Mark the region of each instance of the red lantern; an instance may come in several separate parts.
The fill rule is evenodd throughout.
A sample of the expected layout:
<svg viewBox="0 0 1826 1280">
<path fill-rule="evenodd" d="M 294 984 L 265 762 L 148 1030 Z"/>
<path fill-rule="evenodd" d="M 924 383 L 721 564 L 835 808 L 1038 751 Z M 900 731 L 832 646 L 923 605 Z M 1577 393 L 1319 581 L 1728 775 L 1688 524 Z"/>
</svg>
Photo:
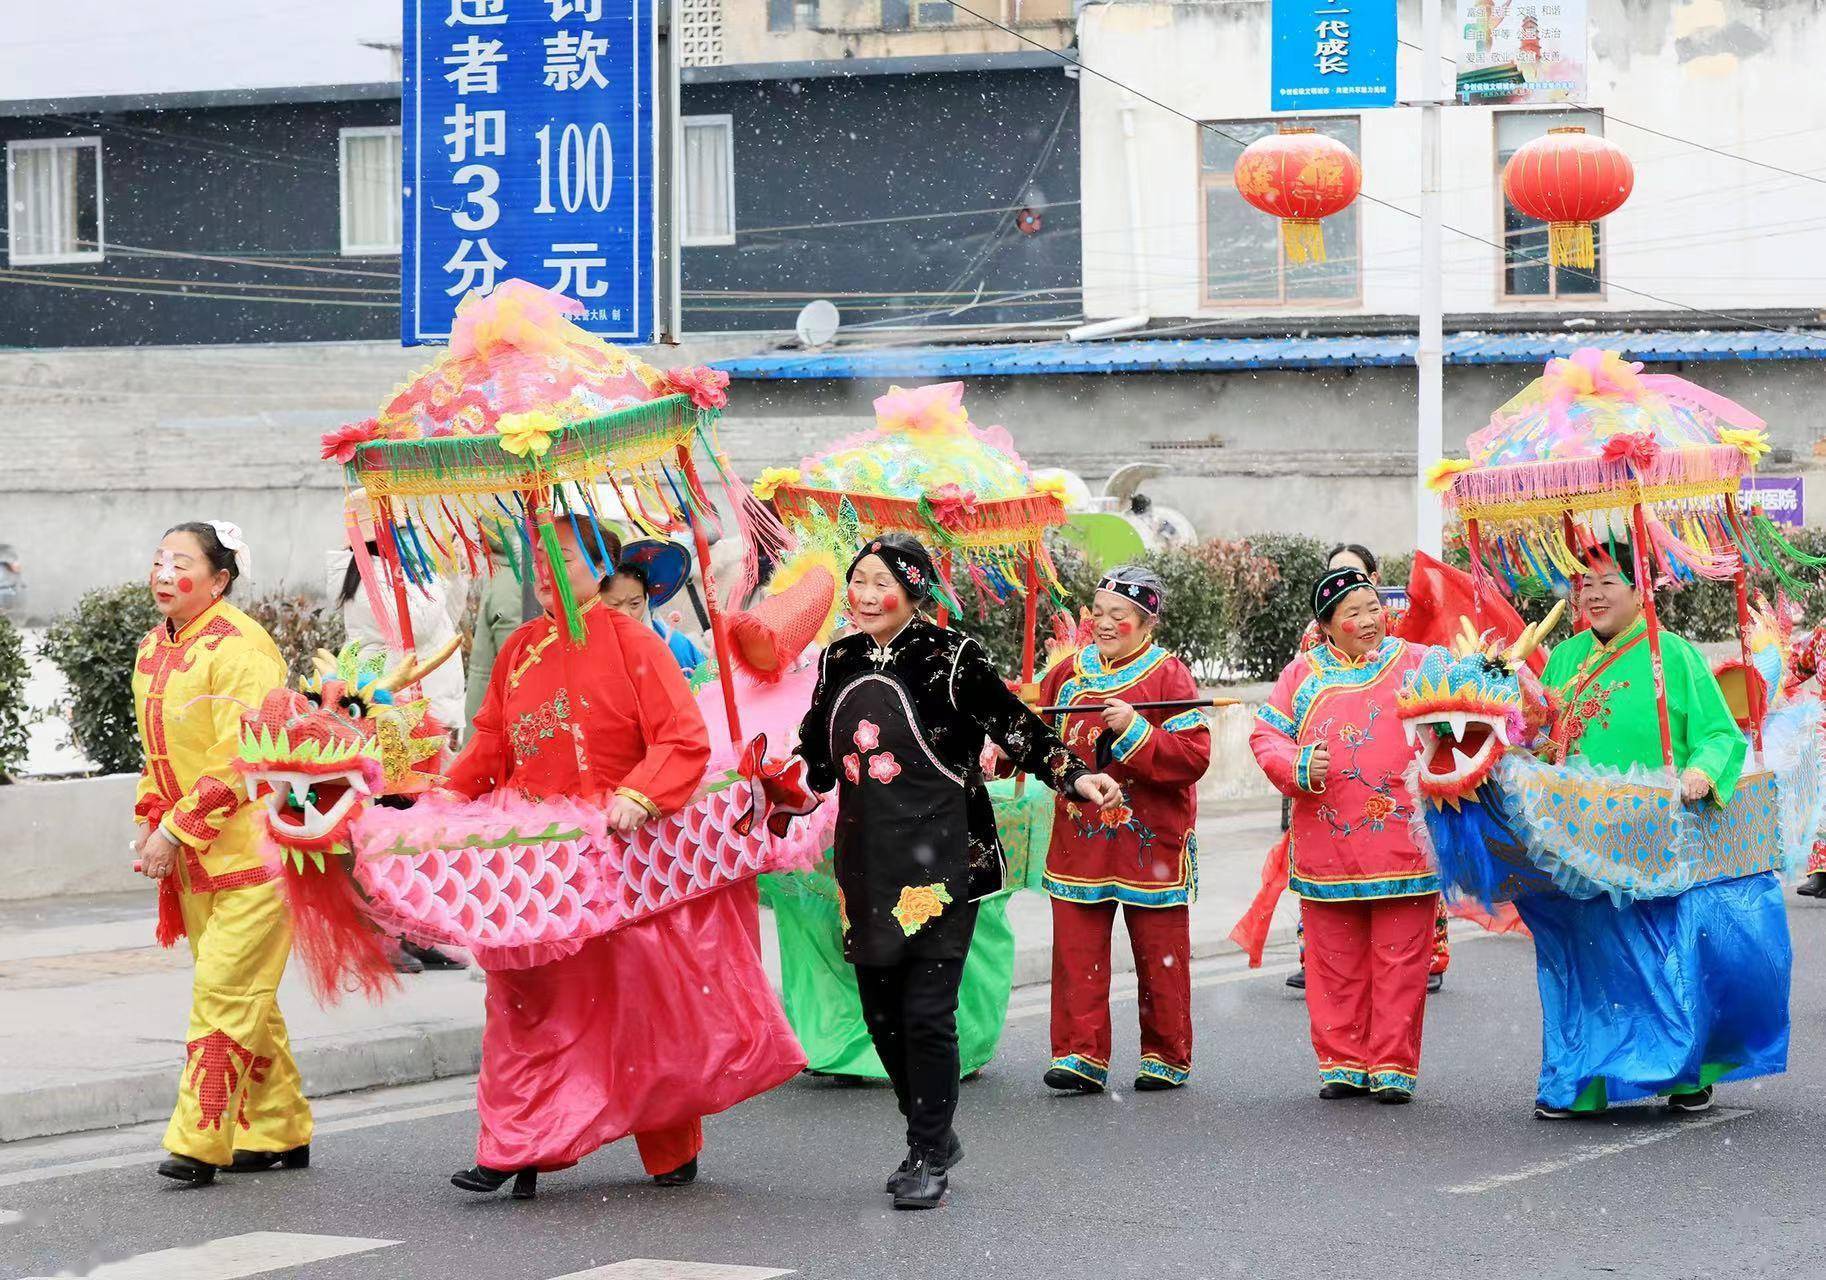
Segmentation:
<svg viewBox="0 0 1826 1280">
<path fill-rule="evenodd" d="M 1237 159 L 1233 172 L 1236 189 L 1249 204 L 1282 220 L 1283 245 L 1289 262 L 1326 262 L 1321 219 L 1346 209 L 1362 189 L 1361 163 L 1344 143 L 1309 129 L 1289 128 L 1250 144 Z"/>
<path fill-rule="evenodd" d="M 1593 269 L 1595 262 L 1592 224 L 1623 205 L 1633 190 L 1634 172 L 1628 156 L 1608 140 L 1587 134 L 1581 127 L 1557 128 L 1521 147 L 1504 166 L 1503 189 L 1506 199 L 1525 215 L 1550 224 L 1549 255 L 1553 265 Z"/>
</svg>

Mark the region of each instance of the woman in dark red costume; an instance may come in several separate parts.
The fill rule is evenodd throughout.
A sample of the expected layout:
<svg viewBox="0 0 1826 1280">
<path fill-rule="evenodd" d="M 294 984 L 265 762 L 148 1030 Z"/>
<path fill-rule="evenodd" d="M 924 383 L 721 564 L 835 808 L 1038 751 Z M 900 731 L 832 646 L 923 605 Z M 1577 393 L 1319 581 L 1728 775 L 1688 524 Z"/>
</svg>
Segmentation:
<svg viewBox="0 0 1826 1280">
<path fill-rule="evenodd" d="M 634 1134 L 647 1172 L 663 1187 L 693 1182 L 703 1141 L 701 1119 L 784 1082 L 806 1062 L 762 971 L 756 887 L 750 880 L 696 898 L 645 921 L 593 939 L 544 964 L 489 972 L 478 1109 L 481 1124 L 476 1166 L 451 1178 L 460 1189 L 491 1193 L 513 1176 L 516 1197 L 534 1195 L 536 1172 L 563 1169 L 617 1138 Z M 515 631 L 499 652 L 470 743 L 451 769 L 450 789 L 469 797 L 506 790 L 529 799 L 563 797 L 601 804 L 613 830 L 625 833 L 687 804 L 701 783 L 710 753 L 706 730 L 680 669 L 657 634 L 597 599 L 604 567 L 591 564 L 568 520 L 556 527 L 566 575 L 587 635 L 580 645 L 564 636 L 552 578 L 541 563 L 537 594 L 547 613 Z"/>
</svg>

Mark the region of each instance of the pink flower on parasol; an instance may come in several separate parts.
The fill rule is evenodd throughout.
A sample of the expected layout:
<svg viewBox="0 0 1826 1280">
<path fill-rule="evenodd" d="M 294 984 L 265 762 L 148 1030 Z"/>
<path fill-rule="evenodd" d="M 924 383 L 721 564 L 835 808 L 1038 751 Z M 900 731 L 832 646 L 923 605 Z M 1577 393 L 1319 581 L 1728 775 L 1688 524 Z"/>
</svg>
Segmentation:
<svg viewBox="0 0 1826 1280">
<path fill-rule="evenodd" d="M 1637 470 L 1645 469 L 1654 462 L 1660 451 L 1660 447 L 1652 433 L 1645 431 L 1613 435 L 1605 443 L 1601 457 L 1605 462 L 1626 464 Z"/>
<path fill-rule="evenodd" d="M 335 461 L 346 465 L 352 461 L 358 447 L 374 439 L 378 431 L 378 422 L 371 418 L 340 427 L 321 436 L 321 458 L 326 461 Z"/>
<path fill-rule="evenodd" d="M 977 507 L 976 495 L 963 489 L 955 483 L 948 483 L 933 490 L 927 495 L 935 520 L 944 528 L 956 529 L 961 526 L 967 518 L 975 514 Z"/>
<path fill-rule="evenodd" d="M 727 387 L 731 379 L 726 372 L 706 366 L 694 366 L 669 369 L 665 376 L 670 392 L 687 394 L 699 409 L 722 409 L 728 405 Z"/>
</svg>

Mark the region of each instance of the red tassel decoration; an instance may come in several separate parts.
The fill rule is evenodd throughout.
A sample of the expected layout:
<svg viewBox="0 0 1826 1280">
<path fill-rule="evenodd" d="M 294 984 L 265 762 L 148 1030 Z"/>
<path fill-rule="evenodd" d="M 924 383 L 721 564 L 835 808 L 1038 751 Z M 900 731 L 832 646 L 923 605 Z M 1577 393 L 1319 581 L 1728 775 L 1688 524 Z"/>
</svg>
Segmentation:
<svg viewBox="0 0 1826 1280">
<path fill-rule="evenodd" d="M 1275 908 L 1288 885 L 1290 877 L 1289 856 L 1289 836 L 1283 835 L 1270 850 L 1262 867 L 1260 887 L 1248 910 L 1228 935 L 1247 954 L 1249 968 L 1260 967 Z"/>
<path fill-rule="evenodd" d="M 169 948 L 188 935 L 181 908 L 176 870 L 159 881 L 156 939 L 159 946 Z"/>
<path fill-rule="evenodd" d="M 281 860 L 282 883 L 294 930 L 293 945 L 315 996 L 323 1004 L 336 1004 L 346 991 L 359 990 L 373 1002 L 399 986 L 386 941 L 376 929 L 341 859 L 330 857 L 325 872 L 308 866 L 302 872 L 288 859 Z"/>
</svg>

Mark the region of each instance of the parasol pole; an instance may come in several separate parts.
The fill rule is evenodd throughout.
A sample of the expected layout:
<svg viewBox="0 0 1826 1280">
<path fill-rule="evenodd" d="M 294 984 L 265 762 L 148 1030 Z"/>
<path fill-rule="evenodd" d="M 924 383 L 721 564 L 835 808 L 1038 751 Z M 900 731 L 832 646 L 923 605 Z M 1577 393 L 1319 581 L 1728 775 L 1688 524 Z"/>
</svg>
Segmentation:
<svg viewBox="0 0 1826 1280">
<path fill-rule="evenodd" d="M 1764 690 L 1752 657 L 1750 642 L 1751 622 L 1746 568 L 1740 551 L 1734 579 L 1741 656 L 1745 670 L 1746 693 L 1753 745 L 1759 762 L 1763 751 Z M 1726 494 L 1727 511 L 1734 525 L 1738 517 L 1735 495 Z"/>
<path fill-rule="evenodd" d="M 1664 763 L 1671 771 L 1674 766 L 1671 739 L 1670 721 L 1660 640 L 1661 634 L 1655 603 L 1651 563 L 1645 550 L 1648 534 L 1643 503 L 1639 500 L 1632 506 L 1632 518 L 1635 533 L 1632 550 L 1636 582 L 1642 598 L 1651 662 L 1659 728 Z"/>
<path fill-rule="evenodd" d="M 1031 689 L 1035 680 L 1039 585 L 1035 549 L 1030 547 L 1025 563 L 1025 608 L 1022 662 L 1022 677 L 1024 693 Z"/>
<path fill-rule="evenodd" d="M 709 542 L 704 531 L 702 515 L 689 521 L 698 563 L 705 586 L 705 605 L 709 615 L 713 647 L 718 665 L 718 680 L 723 696 L 731 746 L 739 752 L 743 741 L 734 684 L 734 667 L 730 660 L 731 646 L 726 623 L 711 567 Z M 689 442 L 677 445 L 677 458 L 686 477 L 689 495 L 697 502 L 707 504 L 708 500 L 698 477 Z"/>
<path fill-rule="evenodd" d="M 1473 607 L 1481 624 L 1484 581 L 1487 570 L 1485 565 L 1480 523 L 1476 517 L 1470 517 L 1465 520 L 1466 539 L 1471 561 L 1471 572 L 1473 587 Z"/>
</svg>

